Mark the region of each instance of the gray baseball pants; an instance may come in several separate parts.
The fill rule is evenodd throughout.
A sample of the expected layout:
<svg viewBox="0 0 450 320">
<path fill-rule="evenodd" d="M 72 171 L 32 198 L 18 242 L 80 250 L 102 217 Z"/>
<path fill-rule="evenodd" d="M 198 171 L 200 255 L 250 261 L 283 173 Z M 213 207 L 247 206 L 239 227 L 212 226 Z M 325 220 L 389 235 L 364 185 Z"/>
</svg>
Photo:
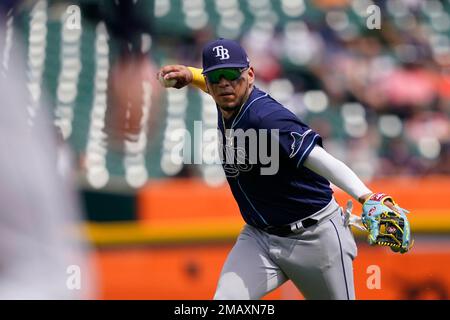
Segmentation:
<svg viewBox="0 0 450 320">
<path fill-rule="evenodd" d="M 214 298 L 218 300 L 251 299 L 259 299 L 289 280 L 293 282 L 306 299 L 329 299 L 346 300 L 355 299 L 352 263 L 357 254 L 357 247 L 350 227 L 344 225 L 344 220 L 339 207 L 334 199 L 325 209 L 325 218 L 319 220 L 318 224 L 302 230 L 292 236 L 284 237 L 269 234 L 252 226 L 246 225 L 240 234 L 236 243 L 227 258 L 222 270 Z"/>
</svg>

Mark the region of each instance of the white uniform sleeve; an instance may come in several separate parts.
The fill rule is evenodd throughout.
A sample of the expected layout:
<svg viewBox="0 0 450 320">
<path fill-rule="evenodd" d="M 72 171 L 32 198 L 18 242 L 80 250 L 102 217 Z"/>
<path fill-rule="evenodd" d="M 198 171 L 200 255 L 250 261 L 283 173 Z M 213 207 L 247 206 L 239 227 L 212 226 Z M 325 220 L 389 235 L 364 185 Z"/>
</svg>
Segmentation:
<svg viewBox="0 0 450 320">
<path fill-rule="evenodd" d="M 350 168 L 341 161 L 332 156 L 321 147 L 316 145 L 305 160 L 304 165 L 305 167 L 322 176 L 357 200 L 362 196 L 373 192 L 358 178 L 358 177 Z"/>
</svg>

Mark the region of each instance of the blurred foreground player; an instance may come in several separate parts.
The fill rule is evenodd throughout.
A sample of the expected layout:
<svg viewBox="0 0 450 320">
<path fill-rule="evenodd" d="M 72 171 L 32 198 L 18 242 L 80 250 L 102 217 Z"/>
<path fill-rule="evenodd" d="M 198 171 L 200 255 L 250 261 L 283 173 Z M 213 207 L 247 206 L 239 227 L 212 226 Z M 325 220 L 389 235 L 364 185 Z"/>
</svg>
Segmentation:
<svg viewBox="0 0 450 320">
<path fill-rule="evenodd" d="M 61 140 L 59 145 L 55 129 L 50 120 L 49 111 L 43 104 L 32 118 L 28 112 L 29 92 L 26 85 L 24 60 L 18 43 L 12 43 L 8 66 L 2 66 L 0 77 L 0 95 L 2 99 L 0 113 L 0 299 L 82 299 L 91 298 L 95 291 L 87 250 L 82 233 L 76 228 L 82 223 L 76 195 L 69 180 L 66 152 Z M 0 4 L 0 53 L 5 53 L 5 16 L 6 12 Z"/>
<path fill-rule="evenodd" d="M 370 191 L 350 168 L 324 150 L 321 137 L 287 109 L 267 94 L 254 86 L 255 75 L 245 51 L 237 42 L 225 39 L 218 39 L 207 44 L 203 49 L 203 71 L 180 65 L 171 65 L 161 68 L 157 75 L 165 86 L 180 88 L 191 83 L 209 93 L 215 101 L 218 109 L 218 120 L 221 160 L 231 190 L 246 224 L 223 267 L 214 299 L 258 299 L 290 279 L 299 289 L 306 299 L 355 299 L 352 262 L 357 254 L 357 248 L 350 228 L 341 209 L 335 200 L 330 185 L 330 181 L 363 204 L 363 222 L 370 232 L 369 239 L 370 244 L 390 245 L 394 251 L 407 252 L 410 247 L 409 225 L 403 209 L 396 205 L 390 196 Z M 252 144 L 259 146 L 258 155 L 251 154 L 252 150 L 250 143 L 239 141 L 248 132 L 252 130 L 269 132 L 279 148 L 278 159 L 277 171 L 263 173 L 268 164 L 260 160 L 261 145 L 268 151 L 273 141 L 264 141 L 260 134 Z M 401 236 L 390 237 L 380 227 L 386 225 L 386 219 L 403 222 Z M 231 152 L 237 156 L 228 157 Z M 258 161 L 251 162 L 252 157 Z"/>
</svg>

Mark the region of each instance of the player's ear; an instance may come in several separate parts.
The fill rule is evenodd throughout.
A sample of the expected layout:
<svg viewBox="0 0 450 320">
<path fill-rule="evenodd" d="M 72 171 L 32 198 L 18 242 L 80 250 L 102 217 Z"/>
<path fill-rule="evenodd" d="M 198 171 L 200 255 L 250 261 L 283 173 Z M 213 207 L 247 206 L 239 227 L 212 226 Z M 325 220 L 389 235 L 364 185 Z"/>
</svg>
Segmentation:
<svg viewBox="0 0 450 320">
<path fill-rule="evenodd" d="M 249 86 L 252 86 L 254 84 L 255 76 L 255 75 L 253 67 L 249 67 L 248 72 L 247 70 L 248 77 L 247 75 L 248 81 Z"/>
<path fill-rule="evenodd" d="M 209 84 L 206 77 L 204 76 L 203 75 L 204 79 L 206 86 L 205 85 L 206 89 L 206 93 L 210 94 L 209 85 Z"/>
</svg>

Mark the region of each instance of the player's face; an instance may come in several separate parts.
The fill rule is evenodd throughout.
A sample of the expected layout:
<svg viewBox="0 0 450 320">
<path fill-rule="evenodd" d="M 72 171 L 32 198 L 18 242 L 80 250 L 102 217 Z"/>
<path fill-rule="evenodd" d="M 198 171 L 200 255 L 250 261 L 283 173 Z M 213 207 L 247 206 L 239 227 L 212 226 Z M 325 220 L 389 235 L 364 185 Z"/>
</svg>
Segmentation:
<svg viewBox="0 0 450 320">
<path fill-rule="evenodd" d="M 239 108 L 247 99 L 250 93 L 250 89 L 254 81 L 254 72 L 252 67 L 245 70 L 233 69 L 221 69 L 211 72 L 206 75 L 206 81 L 209 92 L 221 110 L 229 113 L 239 109 Z"/>
</svg>

